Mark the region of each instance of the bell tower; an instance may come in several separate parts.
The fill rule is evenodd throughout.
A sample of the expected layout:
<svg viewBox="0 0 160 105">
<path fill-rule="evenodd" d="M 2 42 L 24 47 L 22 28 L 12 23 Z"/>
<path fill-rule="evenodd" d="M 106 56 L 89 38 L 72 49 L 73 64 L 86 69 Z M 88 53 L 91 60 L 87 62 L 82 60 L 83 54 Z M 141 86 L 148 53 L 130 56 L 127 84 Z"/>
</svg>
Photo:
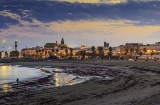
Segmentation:
<svg viewBox="0 0 160 105">
<path fill-rule="evenodd" d="M 15 51 L 17 51 L 17 45 L 18 41 L 16 39 L 15 44 Z"/>
<path fill-rule="evenodd" d="M 61 44 L 64 44 L 64 39 L 62 37 Z"/>
</svg>

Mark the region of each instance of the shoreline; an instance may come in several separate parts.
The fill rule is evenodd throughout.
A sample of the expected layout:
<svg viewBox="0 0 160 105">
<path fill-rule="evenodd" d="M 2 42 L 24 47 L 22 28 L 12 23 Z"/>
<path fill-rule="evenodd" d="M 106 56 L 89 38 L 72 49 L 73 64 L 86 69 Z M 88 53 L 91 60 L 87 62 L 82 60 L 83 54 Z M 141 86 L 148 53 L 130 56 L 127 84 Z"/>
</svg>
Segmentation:
<svg viewBox="0 0 160 105">
<path fill-rule="evenodd" d="M 53 72 L 56 73 L 67 73 L 63 71 L 51 71 L 46 69 L 50 68 L 54 69 L 50 66 L 38 66 L 38 68 L 41 72 L 48 73 L 50 74 L 45 75 L 47 76 L 33 78 L 25 80 L 22 81 L 17 84 L 16 82 L 6 83 L 5 83 L 1 85 L 7 84 L 7 87 L 0 88 L 1 89 L 1 92 L 0 99 L 3 97 L 10 97 L 12 93 L 13 95 L 14 93 L 18 94 L 25 91 L 26 93 L 30 91 L 27 89 L 33 89 L 33 92 L 39 92 L 50 88 L 54 88 L 58 87 L 54 85 L 56 84 L 50 82 L 53 80 L 51 80 L 53 76 Z M 32 66 L 26 65 L 28 66 L 20 65 L 18 66 L 22 67 L 33 68 L 37 68 L 37 66 Z M 70 81 L 73 81 L 79 78 L 80 77 L 75 77 L 77 78 L 74 78 Z M 11 64 L 12 66 L 14 65 L 18 65 L 16 64 Z M 9 64 L 2 64 L 5 65 L 11 65 Z M 67 86 L 69 85 L 65 85 L 63 86 Z M 2 91 L 4 89 L 6 90 Z M 58 68 L 60 69 L 59 66 Z M 81 83 L 80 80 L 79 82 Z M 57 86 L 60 87 L 62 86 Z M 83 80 L 82 82 L 84 82 Z M 77 82 L 76 84 L 78 84 Z M 8 92 L 5 92 L 6 91 Z"/>
<path fill-rule="evenodd" d="M 29 69 L 31 68 L 38 69 L 40 73 L 41 72 L 47 73 L 49 74 L 42 74 L 39 76 L 37 76 L 29 78 L 25 78 L 19 81 L 18 84 L 21 85 L 30 85 L 32 83 L 37 83 L 42 81 L 46 81 L 45 80 L 50 78 L 51 77 L 51 73 L 45 70 L 41 70 L 41 68 L 39 68 L 32 66 L 27 66 L 17 65 L 20 67 L 25 67 Z M 4 85 L 8 85 L 4 87 L 4 88 L 8 89 L 6 88 L 10 88 L 16 85 L 17 85 L 16 79 L 15 81 L 13 81 L 5 83 L 0 84 L 0 91 L 3 92 L 5 92 L 1 90 L 3 90 L 3 88 Z M 5 65 L 9 65 L 7 64 L 2 64 L 1 66 Z M 16 65 L 11 65 L 14 66 L 18 66 Z"/>
<path fill-rule="evenodd" d="M 60 61 L 54 61 L 52 62 L 26 62 L 6 64 L 5 65 L 18 65 L 35 67 L 36 66 L 42 66 L 40 67 L 48 66 L 62 68 L 67 72 L 72 74 L 85 75 L 90 75 L 106 77 L 109 76 L 114 77 L 114 79 L 108 80 L 104 78 L 99 79 L 95 78 L 81 83 L 70 86 L 66 86 L 51 88 L 42 91 L 30 93 L 18 93 L 21 94 L 20 102 L 18 99 L 20 98 L 13 95 L 11 99 L 6 97 L 0 99 L 0 104 L 5 102 L 10 105 L 11 104 L 16 105 L 17 103 L 30 105 L 31 104 L 39 104 L 70 105 L 97 105 L 122 105 L 126 104 L 131 105 L 142 105 L 146 102 L 149 102 L 144 105 L 149 105 L 152 103 L 160 103 L 159 101 L 157 102 L 153 97 L 160 97 L 160 92 L 159 88 L 160 78 L 159 74 L 160 72 L 160 68 L 159 61 L 103 61 L 64 61 L 66 62 Z M 16 100 L 12 100 L 13 97 Z"/>
</svg>

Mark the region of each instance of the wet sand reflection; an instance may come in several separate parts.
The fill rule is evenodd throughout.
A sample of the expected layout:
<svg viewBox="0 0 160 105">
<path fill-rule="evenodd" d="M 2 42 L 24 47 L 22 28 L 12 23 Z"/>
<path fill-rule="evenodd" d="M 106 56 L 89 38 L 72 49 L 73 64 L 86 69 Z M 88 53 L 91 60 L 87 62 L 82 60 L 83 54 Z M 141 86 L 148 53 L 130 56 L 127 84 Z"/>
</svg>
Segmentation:
<svg viewBox="0 0 160 105">
<path fill-rule="evenodd" d="M 6 94 L 8 92 L 12 92 L 13 91 L 12 86 L 8 85 L 9 84 L 5 84 L 1 87 L 3 87 L 3 90 Z"/>
</svg>

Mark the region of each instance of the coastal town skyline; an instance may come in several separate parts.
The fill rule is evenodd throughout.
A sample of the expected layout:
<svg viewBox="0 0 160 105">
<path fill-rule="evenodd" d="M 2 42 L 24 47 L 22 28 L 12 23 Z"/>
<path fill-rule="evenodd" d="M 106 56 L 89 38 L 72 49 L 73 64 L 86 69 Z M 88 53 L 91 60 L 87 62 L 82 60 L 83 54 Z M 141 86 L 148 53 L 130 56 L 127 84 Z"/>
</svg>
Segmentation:
<svg viewBox="0 0 160 105">
<path fill-rule="evenodd" d="M 54 43 L 64 37 L 66 44 L 72 47 L 77 47 L 82 45 L 93 46 L 102 46 L 104 41 L 105 41 L 114 47 L 116 46 L 123 45 L 126 43 L 137 43 L 152 44 L 159 41 L 160 37 L 159 33 L 160 25 L 159 27 L 160 22 L 159 15 L 160 2 L 155 0 L 121 0 L 90 0 L 86 2 L 85 0 L 32 0 L 28 1 L 12 0 L 4 1 L 6 0 L 1 0 L 0 2 L 3 6 L 1 7 L 0 16 L 1 17 L 0 22 L 1 22 L 0 29 L 1 49 L 7 50 L 12 49 L 13 51 L 14 41 L 18 39 L 18 50 L 26 47 L 44 46 L 45 43 Z M 2 40 L 6 40 L 5 44 Z"/>
<path fill-rule="evenodd" d="M 18 42 L 16 39 L 15 44 L 13 50 L 10 49 L 11 52 L 7 52 L 3 50 L 1 53 L 1 58 L 10 58 L 14 57 L 19 58 L 24 58 L 29 57 L 34 59 L 45 58 L 51 58 L 54 56 L 58 57 L 58 59 L 69 59 L 70 57 L 76 59 L 84 59 L 93 58 L 98 59 L 107 58 L 112 56 L 115 59 L 119 59 L 123 56 L 124 57 L 128 57 L 132 58 L 141 57 L 143 54 L 146 58 L 146 55 L 148 60 L 149 56 L 151 60 L 154 56 L 154 59 L 159 59 L 158 54 L 159 56 L 160 50 L 160 42 L 157 42 L 153 44 L 146 44 L 146 45 L 142 43 L 127 43 L 124 45 L 114 46 L 110 46 L 110 44 L 105 41 L 104 40 L 103 46 L 89 46 L 83 45 L 76 47 L 71 47 L 66 44 L 68 43 L 65 43 L 65 39 L 63 37 L 60 42 L 60 44 L 58 40 L 54 43 L 45 43 L 44 46 L 38 46 L 38 45 L 34 47 L 28 47 L 22 48 L 19 52 L 17 48 L 18 46 Z M 6 40 L 2 40 L 2 42 L 6 43 Z"/>
<path fill-rule="evenodd" d="M 160 105 L 160 0 L 0 0 L 0 105 Z"/>
<path fill-rule="evenodd" d="M 28 46 L 18 47 L 21 45 L 18 40 L 15 40 L 12 42 L 13 44 L 11 46 L 7 46 L 5 45 L 7 42 L 8 41 L 4 39 L 2 40 L 1 41 L 2 45 L 0 46 L 2 47 L 1 50 L 1 51 L 5 52 L 3 51 L 7 51 L 8 53 L 12 51 L 16 51 L 14 50 L 17 49 L 17 51 L 20 51 L 21 53 L 22 49 L 33 48 L 39 47 L 43 47 L 48 43 L 56 43 L 60 44 L 61 42 L 61 40 L 57 40 L 54 42 L 49 42 L 43 43 L 43 45 Z M 85 46 L 90 47 L 95 46 L 99 47 L 97 46 L 101 47 L 104 47 L 104 43 L 108 43 L 109 47 L 108 45 L 108 49 L 110 47 L 117 47 L 125 45 L 129 43 L 132 44 L 137 44 L 140 42 L 132 42 L 134 43 L 130 42 L 126 42 L 126 43 L 115 46 L 111 46 L 110 43 L 106 42 L 106 40 L 104 41 L 102 41 L 101 45 L 96 45 L 94 44 L 90 45 L 84 44 L 76 46 L 73 46 L 73 47 L 69 45 L 65 42 L 64 45 L 65 43 L 68 47 L 73 48 L 80 48 L 81 46 Z M 146 43 L 146 44 L 142 42 L 142 43 L 139 44 L 145 45 L 143 46 L 150 44 L 148 45 L 152 44 L 155 44 L 160 42 L 150 43 Z M 16 49 L 15 46 L 15 41 L 17 42 L 17 47 Z"/>
</svg>

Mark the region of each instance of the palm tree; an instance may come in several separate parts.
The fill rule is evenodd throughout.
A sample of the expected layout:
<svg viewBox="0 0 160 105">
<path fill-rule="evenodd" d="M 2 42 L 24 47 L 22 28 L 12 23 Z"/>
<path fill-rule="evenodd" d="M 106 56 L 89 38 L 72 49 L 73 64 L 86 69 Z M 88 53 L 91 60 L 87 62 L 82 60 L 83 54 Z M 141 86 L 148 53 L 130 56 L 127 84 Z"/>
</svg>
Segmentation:
<svg viewBox="0 0 160 105">
<path fill-rule="evenodd" d="M 80 56 L 82 56 L 81 51 L 78 51 L 75 55 L 79 57 Z"/>
<path fill-rule="evenodd" d="M 125 51 L 125 55 L 129 54 L 128 53 L 128 48 L 126 46 Z"/>
<path fill-rule="evenodd" d="M 19 53 L 18 51 L 15 51 L 15 55 L 18 59 Z"/>
<path fill-rule="evenodd" d="M 45 52 L 45 55 L 47 55 L 47 49 Z"/>
<path fill-rule="evenodd" d="M 142 54 L 141 50 L 139 54 L 140 56 L 141 59 Z"/>
<path fill-rule="evenodd" d="M 109 54 L 108 52 L 109 60 L 112 56 L 112 50 L 113 50 L 111 46 L 109 48 Z"/>
<path fill-rule="evenodd" d="M 95 56 L 95 47 L 93 45 L 91 49 L 92 51 L 92 58 L 96 57 Z"/>
<path fill-rule="evenodd" d="M 36 50 L 36 54 L 38 54 L 38 52 L 40 51 Z"/>
<path fill-rule="evenodd" d="M 60 49 L 56 49 L 56 53 L 58 54 L 59 50 Z"/>
<path fill-rule="evenodd" d="M 9 52 L 5 51 L 5 57 L 8 57 L 8 53 Z"/>
<path fill-rule="evenodd" d="M 99 58 L 100 56 L 102 59 L 103 53 L 103 47 L 98 47 L 99 54 Z"/>
<path fill-rule="evenodd" d="M 82 50 L 76 53 L 77 56 L 81 56 L 82 59 L 85 59 L 86 54 L 86 50 Z"/>
<path fill-rule="evenodd" d="M 40 58 L 42 58 L 42 53 L 40 53 Z"/>
<path fill-rule="evenodd" d="M 85 59 L 86 54 L 86 50 L 82 50 L 82 59 Z"/>
<path fill-rule="evenodd" d="M 134 49 L 132 48 L 130 48 L 130 52 L 132 57 L 132 53 L 134 52 Z"/>
<path fill-rule="evenodd" d="M 48 52 L 49 56 L 52 56 L 52 52 L 50 51 Z"/>
<path fill-rule="evenodd" d="M 40 50 L 36 50 L 35 58 L 38 58 L 39 57 L 39 53 L 38 55 L 39 51 Z M 23 57 L 25 57 L 25 53 L 24 52 Z"/>
<path fill-rule="evenodd" d="M 65 49 L 66 57 L 68 57 L 68 49 L 67 48 Z"/>
<path fill-rule="evenodd" d="M 73 54 L 73 50 L 74 49 L 70 48 L 70 55 L 72 59 Z"/>
<path fill-rule="evenodd" d="M 143 48 L 144 54 L 146 54 L 147 50 L 146 48 Z"/>
<path fill-rule="evenodd" d="M 151 50 L 151 60 L 152 58 L 153 52 Z"/>
<path fill-rule="evenodd" d="M 138 49 L 135 50 L 137 55 L 139 53 L 139 49 Z"/>
</svg>

